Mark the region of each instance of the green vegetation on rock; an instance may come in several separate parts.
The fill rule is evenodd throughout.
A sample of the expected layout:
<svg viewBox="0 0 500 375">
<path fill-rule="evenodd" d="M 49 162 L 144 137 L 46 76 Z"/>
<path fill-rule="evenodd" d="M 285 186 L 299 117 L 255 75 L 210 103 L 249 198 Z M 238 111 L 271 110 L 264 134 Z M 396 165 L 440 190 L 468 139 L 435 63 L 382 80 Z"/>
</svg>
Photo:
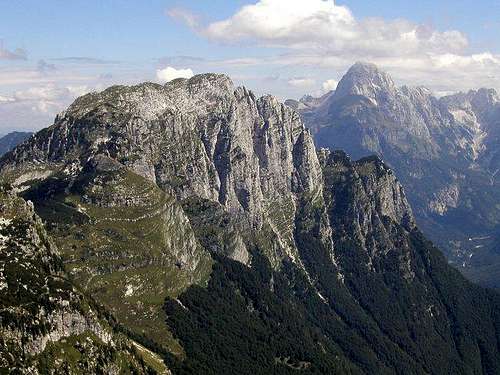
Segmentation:
<svg viewBox="0 0 500 375">
<path fill-rule="evenodd" d="M 68 273 L 73 281 L 106 307 L 121 324 L 134 333 L 145 336 L 166 349 L 181 354 L 182 350 L 172 338 L 164 322 L 165 318 L 162 309 L 163 301 L 167 296 L 175 297 L 193 283 L 205 284 L 211 269 L 209 256 L 197 241 L 187 219 L 178 203 L 152 183 L 130 171 L 110 159 L 102 157 L 89 163 L 75 180 L 70 182 L 62 176 L 47 180 L 24 192 L 24 196 L 34 202 L 38 212 L 47 223 L 51 233 L 60 250 Z"/>
<path fill-rule="evenodd" d="M 130 340 L 113 328 L 115 324 L 99 305 L 79 291 L 66 277 L 61 258 L 55 245 L 31 206 L 14 194 L 5 186 L 0 189 L 0 373 L 63 373 L 67 374 L 106 373 L 110 372 L 144 374 L 153 371 L 144 362 L 141 355 L 137 354 Z"/>
</svg>

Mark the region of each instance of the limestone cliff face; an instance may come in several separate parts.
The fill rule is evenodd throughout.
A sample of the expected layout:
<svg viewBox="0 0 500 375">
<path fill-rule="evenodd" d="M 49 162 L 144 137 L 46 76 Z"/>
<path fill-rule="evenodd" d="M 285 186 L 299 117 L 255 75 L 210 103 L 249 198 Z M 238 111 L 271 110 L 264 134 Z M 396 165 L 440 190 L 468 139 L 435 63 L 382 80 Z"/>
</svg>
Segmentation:
<svg viewBox="0 0 500 375">
<path fill-rule="evenodd" d="M 88 94 L 78 99 L 63 113 L 57 117 L 53 126 L 38 133 L 28 142 L 18 147 L 1 161 L 2 174 L 7 177 L 15 168 L 17 175 L 12 180 L 22 190 L 24 185 L 29 185 L 30 176 L 39 177 L 33 170 L 63 171 L 69 175 L 78 175 L 88 160 L 95 160 L 101 155 L 145 178 L 182 200 L 192 197 L 219 203 L 231 218 L 232 225 L 242 231 L 243 238 L 254 231 L 265 237 L 265 251 L 276 267 L 285 256 L 300 264 L 294 237 L 295 220 L 298 205 L 303 196 L 325 202 L 323 173 L 311 135 L 305 128 L 296 111 L 280 103 L 272 95 L 259 98 L 243 87 L 235 88 L 229 78 L 220 75 L 206 74 L 188 79 L 178 79 L 163 86 L 147 83 L 131 87 L 114 86 L 100 93 Z M 379 212 L 401 222 L 402 211 L 411 216 L 408 205 L 400 199 L 400 187 L 395 179 L 382 183 L 374 171 L 363 170 L 367 199 L 374 202 Z M 379 75 L 376 85 L 394 87 L 390 77 Z M 247 252 L 242 245 L 232 251 L 242 259 L 249 260 Z M 121 198 L 114 194 L 104 198 L 118 204 Z M 367 90 L 369 82 L 356 89 L 358 94 Z M 378 94 L 372 90 L 369 94 L 376 100 Z M 343 83 L 335 95 L 342 95 Z M 395 196 L 391 199 L 387 198 L 390 191 Z M 243 244 L 241 239 L 232 242 Z M 325 226 L 325 233 L 332 230 Z M 82 194 L 88 200 L 90 194 Z M 367 207 L 357 207 L 362 211 Z"/>
<path fill-rule="evenodd" d="M 405 278 L 410 278 L 415 272 L 415 265 L 410 264 L 411 254 L 404 233 L 408 234 L 415 229 L 415 221 L 409 204 L 402 188 L 392 171 L 384 165 L 378 157 L 370 157 L 354 162 L 343 152 L 337 151 L 332 153 L 327 150 L 321 150 L 321 159 L 325 177 L 324 198 L 326 208 L 335 243 L 351 242 L 364 251 L 358 261 L 364 260 L 367 270 L 377 272 L 384 271 L 373 266 L 376 260 L 385 258 L 388 253 L 396 252 L 400 258 L 400 267 Z M 334 244 L 335 258 L 340 260 L 340 264 L 353 254 L 346 254 Z"/>
<path fill-rule="evenodd" d="M 443 153 L 462 158 L 472 158 L 474 151 L 470 145 L 473 135 L 468 133 L 464 128 L 454 126 L 453 118 L 440 104 L 430 91 L 422 87 L 397 87 L 390 76 L 372 64 L 356 63 L 345 75 L 339 83 L 338 88 L 322 106 L 327 108 L 319 108 L 310 125 L 316 131 L 331 125 L 334 117 L 343 115 L 343 119 L 335 118 L 339 121 L 349 122 L 342 125 L 352 127 L 346 138 L 355 131 L 359 132 L 360 139 L 351 141 L 361 143 L 353 153 L 356 158 L 362 156 L 368 152 L 382 154 L 399 151 L 417 159 L 436 159 Z M 328 140 L 321 138 L 322 134 L 318 134 L 320 143 Z M 341 146 L 342 140 L 339 136 L 338 142 Z"/>
<path fill-rule="evenodd" d="M 55 124 L 39 133 L 29 142 L 18 148 L 3 160 L 2 167 L 4 175 L 15 168 L 33 174 L 33 169 L 42 168 L 51 170 L 64 169 L 79 170 L 88 159 L 101 153 L 118 161 L 136 173 L 156 183 L 159 187 L 181 199 L 193 196 L 218 202 L 242 225 L 255 230 L 267 227 L 277 246 L 289 252 L 294 242 L 276 230 L 279 225 L 273 217 L 276 205 L 294 210 L 294 193 L 319 190 L 321 173 L 310 134 L 304 127 L 297 113 L 270 96 L 259 98 L 245 88 L 235 88 L 229 78 L 208 73 L 188 80 L 176 80 L 163 86 L 152 84 L 144 84 L 132 87 L 112 87 L 100 93 L 90 94 L 80 98 L 55 120 Z M 17 181 L 29 180 L 17 172 Z"/>
<path fill-rule="evenodd" d="M 467 129 L 472 138 L 471 145 L 473 150 L 474 162 L 474 167 L 478 169 L 485 169 L 491 174 L 493 179 L 498 181 L 498 176 L 497 172 L 500 165 L 498 146 L 500 143 L 500 98 L 494 89 L 484 89 L 472 90 L 466 93 L 459 93 L 441 98 L 440 102 L 452 115 L 457 123 L 463 124 Z"/>
<path fill-rule="evenodd" d="M 254 213 L 262 210 L 263 200 L 285 195 L 290 191 L 294 172 L 299 166 L 295 166 L 292 155 L 293 147 L 300 147 L 305 130 L 296 112 L 281 104 L 270 96 L 257 99 L 254 94 L 243 88 L 234 88 L 228 77 L 209 74 L 195 77 L 189 80 L 177 80 L 166 85 L 144 84 L 133 87 L 113 87 L 100 93 L 86 95 L 79 99 L 57 118 L 53 126 L 37 134 L 35 138 L 9 156 L 14 162 L 67 163 L 71 160 L 82 162 L 93 155 L 103 153 L 119 161 L 137 173 L 157 183 L 160 187 L 174 191 L 180 199 L 195 194 L 201 197 L 218 201 L 232 212 L 247 212 L 255 218 Z"/>
<path fill-rule="evenodd" d="M 381 222 L 384 217 L 410 231 L 416 226 L 411 209 L 402 187 L 397 180 L 393 172 L 376 156 L 364 158 L 354 162 L 344 153 L 338 151 L 332 153 L 324 151 L 324 167 L 329 173 L 326 188 L 341 188 L 345 186 L 352 190 L 356 195 L 353 199 L 346 199 L 342 204 L 348 203 L 352 205 L 353 215 L 347 215 L 354 218 L 365 231 L 369 228 L 373 220 L 371 216 L 378 216 Z M 341 201 L 339 197 L 333 197 L 335 201 Z"/>
<path fill-rule="evenodd" d="M 311 134 L 304 126 L 297 112 L 269 96 L 258 98 L 245 88 L 235 88 L 227 77 L 210 74 L 174 81 L 163 86 L 148 83 L 132 87 L 115 87 L 79 98 L 47 128 L 0 160 L 0 174 L 25 198 L 33 201 L 36 209 L 46 222 L 62 253 L 67 270 L 77 284 L 96 298 L 131 332 L 146 335 L 149 340 L 175 354 L 182 355 L 182 349 L 165 324 L 162 308 L 165 298 L 177 298 L 193 284 L 205 286 L 213 266 L 221 256 L 236 260 L 252 271 L 255 256 L 264 257 L 273 271 L 287 274 L 292 284 L 301 279 L 326 304 L 332 287 L 324 278 L 332 277 L 342 283 L 357 282 L 352 276 L 351 264 L 357 264 L 367 274 L 384 275 L 386 259 L 396 258 L 402 280 L 410 282 L 418 267 L 413 261 L 407 238 L 415 226 L 412 212 L 400 185 L 392 172 L 378 159 L 366 159 L 355 162 L 344 155 L 316 150 Z M 357 251 L 347 251 L 351 243 Z"/>
</svg>

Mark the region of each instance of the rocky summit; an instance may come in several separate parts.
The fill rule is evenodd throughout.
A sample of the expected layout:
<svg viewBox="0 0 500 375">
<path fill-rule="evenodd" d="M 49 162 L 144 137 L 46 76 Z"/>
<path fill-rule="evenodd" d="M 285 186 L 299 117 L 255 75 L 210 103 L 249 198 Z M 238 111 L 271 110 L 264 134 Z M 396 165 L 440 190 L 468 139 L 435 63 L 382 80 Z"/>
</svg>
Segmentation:
<svg viewBox="0 0 500 375">
<path fill-rule="evenodd" d="M 437 98 L 424 87 L 398 87 L 389 75 L 371 64 L 356 63 L 345 75 L 339 83 L 337 89 L 321 98 L 287 102 L 301 112 L 306 124 L 311 130 L 318 146 L 344 150 L 355 158 L 376 154 L 380 157 L 393 169 L 405 188 L 419 225 L 427 236 L 442 248 L 451 263 L 457 267 L 473 280 L 489 287 L 498 287 L 500 283 L 498 276 L 500 233 L 500 184 L 499 175 L 500 161 L 498 157 L 500 120 L 500 100 L 495 90 L 483 89 Z"/>
<path fill-rule="evenodd" d="M 500 372 L 500 296 L 466 281 L 419 230 L 403 188 L 395 174 L 377 155 L 354 160 L 344 152 L 315 148 L 312 135 L 304 125 L 298 112 L 269 95 L 259 98 L 222 75 L 208 74 L 175 80 L 163 85 L 146 83 L 135 86 L 116 86 L 80 97 L 47 128 L 39 132 L 0 159 L 0 174 L 9 198 L 32 210 L 29 215 L 44 234 L 28 252 L 10 243 L 11 213 L 2 205 L 2 254 L 29 262 L 32 253 L 50 251 L 58 261 L 44 268 L 45 275 L 60 273 L 65 286 L 74 292 L 56 306 L 66 306 L 68 298 L 93 301 L 88 308 L 71 307 L 75 313 L 60 315 L 59 325 L 72 326 L 73 315 L 79 319 L 78 332 L 60 330 L 51 340 L 71 347 L 45 346 L 38 342 L 14 341 L 30 365 L 30 371 L 44 373 L 46 368 L 71 368 L 76 374 L 88 369 L 83 352 L 108 349 L 108 356 L 98 362 L 108 373 L 127 365 L 130 371 L 153 371 L 178 374 L 428 374 L 433 373 L 494 374 Z M 336 93 L 306 106 L 315 113 L 328 113 L 335 103 L 348 103 L 361 113 L 384 102 L 388 92 L 410 104 L 415 96 L 434 103 L 425 90 L 397 89 L 389 78 L 372 67 L 357 65 L 350 80 L 340 84 Z M 38 322 L 42 302 L 34 301 L 35 308 L 13 316 L 1 326 L 18 327 L 27 322 Z M 418 123 L 409 136 L 398 133 L 395 121 L 387 131 L 393 138 L 432 139 L 426 123 Z M 1 289 L 17 293 L 37 287 L 39 280 L 29 279 L 19 288 L 15 276 L 5 274 Z M 442 146 L 419 141 L 415 151 L 436 158 Z M 13 359 L 8 341 L 1 348 L 2 367 L 8 369 Z M 472 149 L 449 146 L 460 156 L 479 159 Z M 63 287 L 45 289 L 48 300 L 57 298 Z M 421 112 L 401 104 L 400 112 L 409 117 Z M 470 136 L 451 129 L 461 140 Z M 436 115 L 432 107 L 426 113 L 429 119 Z M 89 331 L 92 343 L 80 334 Z M 27 353 L 28 344 L 36 349 Z"/>
</svg>

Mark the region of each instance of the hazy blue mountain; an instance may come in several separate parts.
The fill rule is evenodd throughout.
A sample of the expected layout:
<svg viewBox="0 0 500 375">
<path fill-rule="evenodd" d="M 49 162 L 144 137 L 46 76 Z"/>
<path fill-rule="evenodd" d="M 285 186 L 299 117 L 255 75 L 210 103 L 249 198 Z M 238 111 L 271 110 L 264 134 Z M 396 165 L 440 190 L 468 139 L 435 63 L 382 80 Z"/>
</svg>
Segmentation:
<svg viewBox="0 0 500 375">
<path fill-rule="evenodd" d="M 375 154 L 380 156 L 395 172 L 407 192 L 418 223 L 426 235 L 442 248 L 450 261 L 474 280 L 486 285 L 496 287 L 500 286 L 500 171 L 500 101 L 496 91 L 484 89 L 440 98 L 434 97 L 430 91 L 422 87 L 397 87 L 389 75 L 370 64 L 357 63 L 345 74 L 335 91 L 329 94 L 315 106 L 299 106 L 306 124 L 313 132 L 317 146 L 345 150 L 354 158 Z"/>
<path fill-rule="evenodd" d="M 1 156 L 10 151 L 19 144 L 23 142 L 30 137 L 34 133 L 28 132 L 12 132 L 8 134 L 0 137 L 0 156 Z"/>
</svg>

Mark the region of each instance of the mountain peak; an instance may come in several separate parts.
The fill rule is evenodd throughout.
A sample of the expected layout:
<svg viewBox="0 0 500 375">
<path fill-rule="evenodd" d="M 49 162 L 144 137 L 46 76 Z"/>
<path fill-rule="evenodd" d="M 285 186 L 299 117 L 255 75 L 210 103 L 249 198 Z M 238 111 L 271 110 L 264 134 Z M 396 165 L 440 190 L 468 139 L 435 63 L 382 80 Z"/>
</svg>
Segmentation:
<svg viewBox="0 0 500 375">
<path fill-rule="evenodd" d="M 345 96 L 352 95 L 360 95 L 375 99 L 381 91 L 394 91 L 396 88 L 394 83 L 390 75 L 380 70 L 376 65 L 371 63 L 357 62 L 350 68 L 338 84 L 334 97 L 338 99 Z"/>
<path fill-rule="evenodd" d="M 355 62 L 348 71 L 349 72 L 369 72 L 373 74 L 378 74 L 380 71 L 377 65 L 373 63 L 360 61 Z"/>
<path fill-rule="evenodd" d="M 475 112 L 475 116 L 483 116 L 493 109 L 500 103 L 500 99 L 495 89 L 481 88 L 477 90 L 470 90 L 467 92 L 461 92 L 443 97 L 440 100 L 446 107 L 452 110 L 469 110 Z"/>
<path fill-rule="evenodd" d="M 476 91 L 472 91 L 472 95 L 468 94 L 471 96 L 471 103 L 477 107 L 481 108 L 486 107 L 490 107 L 496 103 L 500 102 L 500 99 L 495 89 L 480 88 L 480 89 Z"/>
<path fill-rule="evenodd" d="M 225 91 L 233 91 L 235 87 L 233 82 L 230 77 L 224 74 L 208 73 L 204 73 L 202 74 L 198 74 L 188 79 L 184 78 L 178 78 L 166 83 L 164 86 L 168 88 L 178 86 L 187 86 L 193 89 L 209 89 L 207 88 L 214 89 L 218 88 Z"/>
</svg>

